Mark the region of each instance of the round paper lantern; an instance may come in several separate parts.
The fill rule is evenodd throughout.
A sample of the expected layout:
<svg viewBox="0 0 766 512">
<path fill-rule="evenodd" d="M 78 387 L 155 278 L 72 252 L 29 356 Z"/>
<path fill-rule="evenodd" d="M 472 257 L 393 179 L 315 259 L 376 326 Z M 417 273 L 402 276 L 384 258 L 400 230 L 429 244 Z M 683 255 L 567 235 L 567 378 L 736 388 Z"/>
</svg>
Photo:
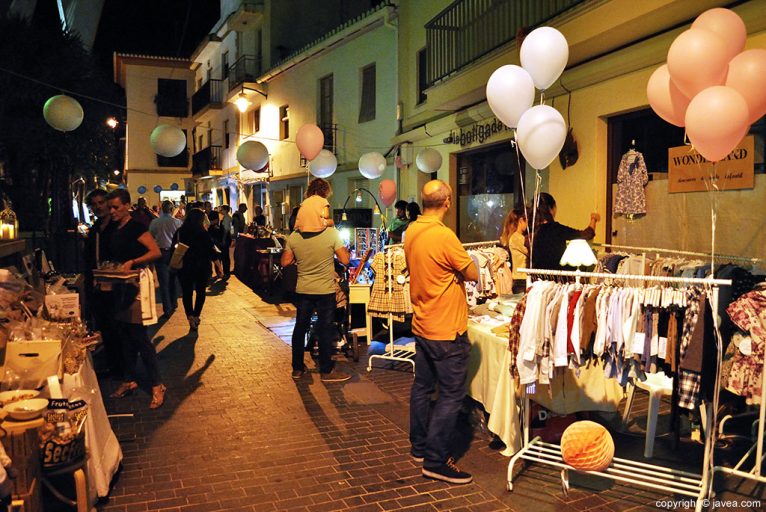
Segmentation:
<svg viewBox="0 0 766 512">
<path fill-rule="evenodd" d="M 171 190 L 173 191 L 177 191 L 179 189 L 179 185 L 176 183 L 172 183 L 170 187 Z"/>
<path fill-rule="evenodd" d="M 385 179 L 380 182 L 379 187 L 379 197 L 384 205 L 384 206 L 389 207 L 395 202 L 397 194 L 396 183 L 391 179 Z"/>
<path fill-rule="evenodd" d="M 359 160 L 359 172 L 365 177 L 369 179 L 378 179 L 383 173 L 387 165 L 385 157 L 381 154 L 377 152 L 371 152 L 362 155 Z"/>
<path fill-rule="evenodd" d="M 82 107 L 76 99 L 66 95 L 57 95 L 48 99 L 44 105 L 43 114 L 46 121 L 50 126 L 57 130 L 64 132 L 72 131 L 79 127 L 83 120 L 84 114 Z"/>
<path fill-rule="evenodd" d="M 486 85 L 486 94 L 488 103 L 495 116 L 511 129 L 517 127 L 518 121 L 523 113 L 533 105 L 535 91 L 535 86 L 531 77 L 525 69 L 515 65 L 504 65 L 493 72 Z"/>
<path fill-rule="evenodd" d="M 563 147 L 567 133 L 566 123 L 561 115 L 555 108 L 545 105 L 537 105 L 526 111 L 521 117 L 517 131 L 517 141 L 520 149 L 526 160 L 534 169 L 541 170 L 548 166 L 556 157 Z"/>
<path fill-rule="evenodd" d="M 265 145 L 260 142 L 251 140 L 245 142 L 239 146 L 236 155 L 237 160 L 243 168 L 257 171 L 263 168 L 268 164 L 269 156 L 268 150 Z"/>
<path fill-rule="evenodd" d="M 576 469 L 582 471 L 604 471 L 610 464 L 614 455 L 614 442 L 609 432 L 600 424 L 590 421 L 577 421 L 566 428 L 561 439 L 561 450 L 563 461 Z"/>
<path fill-rule="evenodd" d="M 137 191 L 139 194 L 143 194 L 146 193 L 147 189 L 146 186 L 142 186 L 144 185 L 137 187 Z"/>
<path fill-rule="evenodd" d="M 186 136 L 180 128 L 165 124 L 160 124 L 152 131 L 150 139 L 151 145 L 156 154 L 166 157 L 174 157 L 180 154 L 186 147 Z"/>
<path fill-rule="evenodd" d="M 745 99 L 733 87 L 721 86 L 717 86 L 706 89 L 693 98 L 687 109 L 685 119 L 687 135 L 694 148 L 709 161 L 716 162 L 726 157 L 742 140 L 747 133 L 749 126 L 749 111 Z"/>
<path fill-rule="evenodd" d="M 541 90 L 545 90 L 556 81 L 565 68 L 568 61 L 569 51 L 567 40 L 559 31 L 551 27 L 541 27 L 534 30 L 524 38 L 520 52 L 520 61 L 524 69 L 528 72 L 537 88 Z"/>
<path fill-rule="evenodd" d="M 309 164 L 309 170 L 312 175 L 319 178 L 326 178 L 332 175 L 335 171 L 337 167 L 337 159 L 331 151 L 323 149 L 319 153 Z"/>
<path fill-rule="evenodd" d="M 442 157 L 439 152 L 431 148 L 425 148 L 418 152 L 416 159 L 416 167 L 422 172 L 429 174 L 437 171 L 442 166 Z"/>
<path fill-rule="evenodd" d="M 156 193 L 160 193 L 162 191 L 162 187 L 160 185 L 156 185 L 155 187 L 154 185 L 153 191 Z"/>
<path fill-rule="evenodd" d="M 311 124 L 307 124 L 300 127 L 296 135 L 296 144 L 300 152 L 307 160 L 312 161 L 318 156 L 324 145 L 324 134 L 318 126 Z"/>
</svg>

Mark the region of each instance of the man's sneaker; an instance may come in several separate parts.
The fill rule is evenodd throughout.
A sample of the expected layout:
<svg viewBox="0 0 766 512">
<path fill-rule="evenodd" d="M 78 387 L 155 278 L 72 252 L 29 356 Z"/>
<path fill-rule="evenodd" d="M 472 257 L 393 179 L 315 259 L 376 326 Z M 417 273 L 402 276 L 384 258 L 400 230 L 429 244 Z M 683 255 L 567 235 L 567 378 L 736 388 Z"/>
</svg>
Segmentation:
<svg viewBox="0 0 766 512">
<path fill-rule="evenodd" d="M 305 369 L 301 370 L 293 370 L 291 375 L 293 380 L 297 380 L 301 379 L 305 372 Z"/>
<path fill-rule="evenodd" d="M 353 377 L 349 374 L 341 372 L 334 369 L 330 372 L 326 373 L 321 373 L 320 378 L 322 382 L 341 382 L 349 380 Z"/>
<path fill-rule="evenodd" d="M 425 477 L 439 480 L 455 484 L 467 484 L 472 482 L 472 475 L 459 469 L 455 464 L 454 459 L 450 457 L 444 465 L 428 468 L 424 467 L 421 474 Z"/>
</svg>

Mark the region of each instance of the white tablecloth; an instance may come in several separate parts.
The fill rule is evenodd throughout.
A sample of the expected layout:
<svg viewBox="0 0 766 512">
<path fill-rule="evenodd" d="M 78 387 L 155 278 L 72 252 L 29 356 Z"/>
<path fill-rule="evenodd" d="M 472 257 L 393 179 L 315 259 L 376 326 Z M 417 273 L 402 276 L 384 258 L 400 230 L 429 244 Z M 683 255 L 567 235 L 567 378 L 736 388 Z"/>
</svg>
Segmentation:
<svg viewBox="0 0 766 512">
<path fill-rule="evenodd" d="M 510 456 L 520 449 L 522 440 L 519 405 L 516 399 L 517 389 L 509 371 L 511 354 L 508 350 L 508 340 L 491 333 L 491 327 L 469 323 L 468 336 L 472 346 L 468 366 L 468 394 L 483 405 L 489 415 L 488 428 L 506 444 L 503 455 Z M 623 390 L 616 380 L 604 378 L 603 367 L 597 365 L 581 369 L 579 379 L 570 369 L 564 372 L 563 382 L 559 377 L 553 384 L 552 397 L 548 393 L 548 386 L 537 386 L 536 393 L 529 398 L 557 414 L 568 414 L 579 411 L 616 411 L 623 396 Z"/>
<path fill-rule="evenodd" d="M 89 406 L 89 413 L 85 424 L 86 446 L 88 455 L 87 466 L 88 493 L 91 505 L 95 504 L 97 498 L 108 496 L 110 483 L 119 466 L 122 459 L 122 451 L 108 419 L 96 375 L 93 366 L 89 353 L 79 372 L 73 375 L 65 374 L 62 388 L 65 396 L 73 396 L 85 399 Z"/>
</svg>

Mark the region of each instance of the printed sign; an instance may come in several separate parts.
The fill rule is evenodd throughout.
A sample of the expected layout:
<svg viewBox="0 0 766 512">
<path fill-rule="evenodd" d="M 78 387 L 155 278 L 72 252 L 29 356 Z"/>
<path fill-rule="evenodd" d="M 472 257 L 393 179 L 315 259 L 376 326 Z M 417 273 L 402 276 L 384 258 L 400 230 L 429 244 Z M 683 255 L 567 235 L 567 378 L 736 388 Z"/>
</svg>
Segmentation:
<svg viewBox="0 0 766 512">
<path fill-rule="evenodd" d="M 725 190 L 750 189 L 754 187 L 754 136 L 747 136 L 726 158 L 714 164 L 708 161 L 690 146 L 684 146 L 669 148 L 668 153 L 668 188 L 670 193 L 706 191 L 713 188 L 712 185 L 716 185 L 718 190 Z"/>
</svg>

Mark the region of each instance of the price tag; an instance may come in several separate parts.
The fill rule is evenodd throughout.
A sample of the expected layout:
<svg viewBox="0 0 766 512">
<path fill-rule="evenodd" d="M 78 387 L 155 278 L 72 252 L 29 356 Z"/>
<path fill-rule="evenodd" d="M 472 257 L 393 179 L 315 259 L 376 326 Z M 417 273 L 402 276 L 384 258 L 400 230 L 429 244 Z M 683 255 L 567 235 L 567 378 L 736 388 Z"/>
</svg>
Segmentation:
<svg viewBox="0 0 766 512">
<path fill-rule="evenodd" d="M 638 354 L 643 354 L 644 350 L 645 337 L 645 333 L 641 332 L 635 332 L 634 335 L 632 347 L 632 352 Z"/>
<path fill-rule="evenodd" d="M 659 337 L 659 344 L 657 352 L 657 356 L 660 358 L 664 359 L 666 358 L 667 348 L 667 341 L 668 341 L 666 337 Z"/>
</svg>

